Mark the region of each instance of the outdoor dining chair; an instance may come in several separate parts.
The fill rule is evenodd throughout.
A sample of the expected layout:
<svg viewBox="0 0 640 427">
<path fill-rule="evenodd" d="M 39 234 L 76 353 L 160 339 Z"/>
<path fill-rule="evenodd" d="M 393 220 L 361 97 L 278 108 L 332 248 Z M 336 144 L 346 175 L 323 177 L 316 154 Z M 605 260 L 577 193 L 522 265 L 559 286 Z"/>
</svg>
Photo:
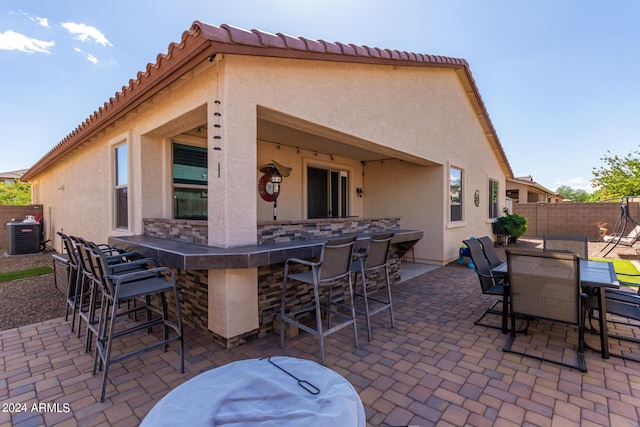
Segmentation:
<svg viewBox="0 0 640 427">
<path fill-rule="evenodd" d="M 393 329 L 395 326 L 388 263 L 388 257 L 390 244 L 393 237 L 393 233 L 386 234 L 378 234 L 371 237 L 364 252 L 355 252 L 355 260 L 350 264 L 350 269 L 354 274 L 354 303 L 360 296 L 363 300 L 364 310 L 359 310 L 356 304 L 356 312 L 364 313 L 366 320 L 367 331 L 369 342 L 372 338 L 370 317 L 385 310 L 389 310 L 390 320 Z M 379 271 L 383 272 L 385 284 L 384 289 L 386 293 L 386 299 L 375 296 L 367 288 L 367 274 L 374 274 Z M 361 279 L 361 291 L 358 293 L 358 275 Z M 373 302 L 373 307 L 369 305 Z"/>
<path fill-rule="evenodd" d="M 507 250 L 508 279 L 510 288 L 509 310 L 511 319 L 511 332 L 503 351 L 580 370 L 583 372 L 587 371 L 584 355 L 585 343 L 584 336 L 587 295 L 582 292 L 580 284 L 580 276 L 579 257 L 575 254 L 556 252 L 537 252 L 513 250 Z M 523 350 L 513 349 L 517 334 L 515 332 L 517 318 L 526 318 L 528 331 L 529 318 L 543 319 L 578 326 L 577 361 L 571 364 L 571 357 L 565 355 L 566 346 L 555 345 L 554 337 L 546 337 L 542 340 L 536 340 L 532 337 L 522 341 Z"/>
<path fill-rule="evenodd" d="M 481 242 L 477 239 L 469 239 L 462 242 L 469 248 L 470 256 L 479 279 L 482 293 L 488 295 L 502 297 L 495 300 L 482 314 L 474 323 L 474 324 L 492 328 L 501 329 L 503 333 L 507 333 L 508 329 L 508 312 L 509 286 L 504 275 L 497 275 L 492 272 L 492 268 L 483 251 Z M 488 314 L 493 314 L 502 316 L 501 326 L 497 326 L 489 323 L 483 323 L 483 318 Z M 500 303 L 503 305 L 501 310 L 493 308 Z"/>
<path fill-rule="evenodd" d="M 181 372 L 184 373 L 184 342 L 181 309 L 174 271 L 167 267 L 159 267 L 119 274 L 108 274 L 112 270 L 105 253 L 95 248 L 90 253 L 96 277 L 101 293 L 101 305 L 97 329 L 96 350 L 94 354 L 93 376 L 99 369 L 103 369 L 100 401 L 104 401 L 107 380 L 111 364 L 159 347 L 164 347 L 166 351 L 171 342 L 180 341 Z M 119 348 L 115 356 L 113 352 L 115 344 L 120 338 L 147 329 L 149 333 L 154 325 L 162 325 L 162 338 L 144 340 L 144 346 L 131 349 Z M 118 327 L 117 320 L 140 310 L 145 310 L 148 315 L 144 322 L 134 322 L 133 327 L 128 319 L 126 326 Z M 132 307 L 121 304 L 140 298 L 145 299 L 145 305 Z M 170 320 L 167 296 L 173 299 L 174 320 Z"/>
<path fill-rule="evenodd" d="M 483 252 L 491 267 L 494 268 L 504 262 L 502 261 L 498 255 L 495 249 L 495 245 L 492 239 L 488 236 L 484 236 L 476 239 L 481 242 Z"/>
<path fill-rule="evenodd" d="M 356 237 L 330 240 L 323 244 L 318 261 L 312 261 L 296 258 L 290 258 L 285 263 L 281 300 L 280 319 L 280 346 L 284 348 L 285 328 L 285 323 L 291 324 L 309 333 L 318 337 L 322 364 L 325 365 L 324 338 L 329 335 L 345 327 L 353 325 L 355 347 L 358 347 L 357 329 L 355 308 L 353 300 L 353 289 L 350 268 Z M 286 300 L 288 288 L 292 281 L 313 286 L 313 305 L 286 311 Z M 348 286 L 348 309 L 346 313 L 333 308 L 331 296 L 334 284 L 347 280 Z M 326 304 L 322 305 L 320 288 L 328 287 L 329 295 Z M 305 266 L 311 269 L 300 273 L 291 273 L 294 266 Z M 305 317 L 316 315 L 314 325 L 304 324 Z M 326 328 L 323 327 L 322 312 L 327 313 L 328 324 Z M 330 320 L 335 316 L 342 320 L 333 326 Z"/>
<path fill-rule="evenodd" d="M 581 259 L 588 260 L 588 237 L 586 234 L 582 235 L 566 235 L 544 234 L 543 237 L 543 251 L 562 251 L 578 255 Z"/>
</svg>

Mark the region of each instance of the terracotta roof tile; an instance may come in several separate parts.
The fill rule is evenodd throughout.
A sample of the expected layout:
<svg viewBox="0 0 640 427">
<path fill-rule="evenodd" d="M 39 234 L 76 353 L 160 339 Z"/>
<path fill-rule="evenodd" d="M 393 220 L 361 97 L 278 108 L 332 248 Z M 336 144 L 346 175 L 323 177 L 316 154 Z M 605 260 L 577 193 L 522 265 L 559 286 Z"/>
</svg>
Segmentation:
<svg viewBox="0 0 640 427">
<path fill-rule="evenodd" d="M 339 42 L 335 42 L 336 45 L 340 47 L 341 50 L 343 55 L 357 56 L 357 54 L 356 50 L 353 46 L 353 45 L 346 44 Z"/>
<path fill-rule="evenodd" d="M 171 43 L 166 54 L 158 54 L 156 63 L 147 65 L 146 70 L 141 72 L 102 106 L 54 147 L 30 169 L 25 174 L 24 179 L 28 180 L 57 159 L 89 139 L 181 76 L 185 72 L 194 67 L 205 59 L 219 53 L 229 53 L 241 55 L 252 55 L 351 62 L 410 65 L 417 66 L 437 66 L 450 67 L 463 70 L 468 82 L 470 89 L 480 108 L 479 115 L 485 120 L 485 124 L 495 141 L 497 151 L 501 154 L 507 176 L 513 175 L 469 68 L 467 62 L 463 59 L 413 53 L 395 50 L 324 41 L 291 36 L 280 33 L 273 34 L 255 29 L 251 31 L 225 24 L 219 27 L 195 21 L 189 30 L 185 31 L 179 43 Z"/>
<path fill-rule="evenodd" d="M 366 51 L 369 57 L 370 56 L 376 58 L 380 58 L 382 57 L 380 49 L 376 48 L 372 48 L 367 46 L 363 46 L 363 49 L 366 49 Z"/>
<path fill-rule="evenodd" d="M 255 30 L 255 29 L 250 31 L 257 34 L 263 46 L 270 47 L 287 48 L 287 46 L 284 39 L 277 35 L 261 31 Z"/>
<path fill-rule="evenodd" d="M 325 44 L 319 41 L 309 39 L 304 37 L 300 37 L 300 40 L 304 41 L 305 44 L 307 48 L 310 52 L 325 53 L 326 53 L 326 48 Z"/>
<path fill-rule="evenodd" d="M 281 33 L 276 34 L 283 39 L 285 44 L 287 48 L 303 51 L 304 50 L 310 50 L 302 37 L 298 38 Z"/>
<path fill-rule="evenodd" d="M 259 36 L 254 32 L 248 31 L 240 28 L 225 24 L 224 23 L 221 27 L 225 29 L 229 32 L 229 36 L 232 42 L 236 44 L 242 45 L 257 46 L 264 46 L 261 41 Z"/>
<path fill-rule="evenodd" d="M 325 52 L 327 53 L 331 53 L 340 55 L 343 54 L 341 47 L 336 43 L 333 43 L 322 40 L 318 40 L 325 48 Z"/>
</svg>

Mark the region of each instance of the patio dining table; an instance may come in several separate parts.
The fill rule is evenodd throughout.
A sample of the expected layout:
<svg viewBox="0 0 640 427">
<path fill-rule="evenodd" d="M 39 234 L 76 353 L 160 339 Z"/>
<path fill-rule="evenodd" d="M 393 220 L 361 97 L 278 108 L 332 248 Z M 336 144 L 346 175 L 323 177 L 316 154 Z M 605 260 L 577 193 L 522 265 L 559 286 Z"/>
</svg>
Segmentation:
<svg viewBox="0 0 640 427">
<path fill-rule="evenodd" d="M 189 427 L 218 425 L 233 426 L 260 425 L 281 425 L 307 427 L 315 425 L 336 426 L 365 426 L 366 419 L 362 403 L 354 387 L 341 375 L 313 361 L 283 356 L 236 361 L 200 374 L 177 387 L 162 398 L 151 410 L 143 420 L 141 427 L 151 427 L 184 425 Z"/>
<path fill-rule="evenodd" d="M 603 359 L 609 359 L 608 329 L 607 329 L 606 306 L 605 289 L 618 289 L 620 285 L 612 263 L 608 262 L 595 261 L 580 259 L 580 281 L 583 288 L 590 288 L 594 290 L 598 301 L 599 323 L 600 351 Z M 506 261 L 492 269 L 493 273 L 505 274 L 509 271 Z"/>
</svg>

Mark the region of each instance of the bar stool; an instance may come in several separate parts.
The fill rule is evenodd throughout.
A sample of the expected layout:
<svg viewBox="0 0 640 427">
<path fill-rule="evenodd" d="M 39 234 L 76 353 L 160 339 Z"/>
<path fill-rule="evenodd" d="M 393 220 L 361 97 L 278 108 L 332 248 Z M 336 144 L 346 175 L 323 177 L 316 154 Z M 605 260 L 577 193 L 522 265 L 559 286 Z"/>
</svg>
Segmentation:
<svg viewBox="0 0 640 427">
<path fill-rule="evenodd" d="M 93 376 L 99 368 L 103 369 L 101 394 L 100 401 L 104 401 L 106 386 L 110 365 L 148 350 L 163 347 L 167 350 L 170 342 L 180 341 L 181 372 L 184 373 L 184 343 L 181 311 L 175 275 L 169 267 L 160 267 L 114 275 L 105 272 L 111 271 L 106 256 L 101 250 L 91 250 L 92 262 L 102 297 L 94 357 Z M 156 340 L 145 340 L 146 346 L 121 353 L 116 356 L 112 355 L 115 339 L 146 329 L 150 332 L 153 325 L 162 325 L 163 329 L 162 337 Z M 147 321 L 130 326 L 117 328 L 116 321 L 121 316 L 138 311 L 145 310 L 148 314 Z M 176 321 L 169 320 L 167 294 L 174 298 Z M 121 303 L 134 300 L 142 297 L 146 302 L 145 306 L 121 308 Z M 151 296 L 158 296 L 161 306 L 151 304 Z M 156 313 L 152 318 L 151 313 Z"/>
<path fill-rule="evenodd" d="M 284 340 L 285 322 L 294 325 L 301 329 L 318 337 L 319 341 L 322 364 L 325 365 L 324 341 L 325 337 L 349 325 L 353 325 L 355 347 L 358 347 L 356 319 L 355 309 L 352 296 L 353 290 L 350 269 L 351 260 L 356 237 L 328 240 L 323 246 L 318 262 L 314 262 L 295 258 L 288 259 L 285 264 L 281 302 L 280 316 L 281 320 L 280 331 L 280 340 L 281 348 L 284 347 Z M 294 280 L 308 284 L 313 285 L 314 305 L 286 313 L 286 293 L 290 280 Z M 348 297 L 350 301 L 348 313 L 344 313 L 331 308 L 332 302 L 330 296 L 326 305 L 322 305 L 320 298 L 320 286 L 330 286 L 329 295 L 331 295 L 331 289 L 336 282 L 345 278 L 348 282 Z M 306 325 L 299 320 L 302 314 L 315 312 L 315 328 Z M 290 273 L 290 268 L 296 264 L 307 266 L 312 269 L 301 273 Z M 321 315 L 322 311 L 328 313 L 328 324 L 326 329 L 323 328 Z M 331 324 L 332 315 L 340 318 L 341 322 L 333 326 Z"/>
<path fill-rule="evenodd" d="M 378 234 L 371 237 L 369 244 L 364 253 L 355 253 L 356 260 L 351 263 L 350 267 L 350 271 L 354 272 L 354 300 L 358 297 L 362 297 L 364 304 L 364 310 L 360 310 L 356 309 L 357 312 L 365 314 L 369 342 L 372 338 L 370 317 L 385 310 L 389 310 L 391 325 L 393 329 L 395 327 L 388 266 L 388 256 L 390 244 L 393 237 L 393 233 L 386 234 Z M 377 271 L 384 271 L 385 286 L 386 294 L 386 300 L 374 297 L 368 293 L 366 279 L 367 273 L 373 273 Z M 358 274 L 361 278 L 361 293 L 357 292 Z M 374 308 L 370 308 L 370 302 L 374 303 Z"/>
<path fill-rule="evenodd" d="M 82 274 L 80 270 L 81 266 L 78 257 L 79 255 L 74 243 L 69 236 L 61 232 L 57 232 L 63 243 L 64 249 L 67 253 L 69 264 L 66 299 L 66 304 L 65 321 L 68 321 L 70 310 L 72 315 L 71 326 L 71 331 L 74 332 L 75 323 L 77 314 L 79 297 L 77 281 L 80 274 Z"/>
</svg>

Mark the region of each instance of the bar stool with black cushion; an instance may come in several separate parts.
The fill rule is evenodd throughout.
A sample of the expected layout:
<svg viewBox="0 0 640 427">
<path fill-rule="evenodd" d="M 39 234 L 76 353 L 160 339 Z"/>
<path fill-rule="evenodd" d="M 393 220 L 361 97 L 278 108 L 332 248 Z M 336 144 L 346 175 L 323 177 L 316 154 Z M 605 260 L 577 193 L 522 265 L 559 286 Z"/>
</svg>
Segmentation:
<svg viewBox="0 0 640 427">
<path fill-rule="evenodd" d="M 508 311 L 509 285 L 504 274 L 499 275 L 492 272 L 492 268 L 483 251 L 481 242 L 477 239 L 470 239 L 462 241 L 469 249 L 471 259 L 480 282 L 481 288 L 483 294 L 502 297 L 493 302 L 473 324 L 499 329 L 504 333 L 508 333 Z M 502 316 L 501 326 L 494 325 L 489 323 L 484 323 L 483 318 L 488 314 L 493 314 Z M 494 308 L 498 303 L 502 303 L 502 309 L 500 310 Z"/>
<path fill-rule="evenodd" d="M 324 338 L 329 335 L 349 325 L 353 325 L 355 347 L 358 347 L 355 307 L 353 303 L 353 290 L 350 269 L 351 259 L 356 237 L 328 240 L 323 246 L 318 261 L 314 262 L 297 258 L 290 258 L 285 263 L 281 301 L 280 320 L 280 335 L 281 347 L 284 347 L 285 323 L 291 324 L 318 337 L 320 346 L 321 359 L 323 366 L 325 363 Z M 287 292 L 290 281 L 296 281 L 313 286 L 313 305 L 289 312 L 286 311 L 286 300 Z M 346 279 L 348 283 L 348 291 L 347 295 L 350 301 L 348 313 L 332 309 L 329 297 L 326 305 L 322 305 L 320 298 L 320 288 L 333 285 Z M 315 328 L 304 323 L 305 315 L 315 313 Z M 291 269 L 296 265 L 307 266 L 310 270 L 300 273 L 291 273 Z M 323 328 L 322 312 L 327 313 L 328 322 L 327 329 Z M 342 320 L 333 327 L 330 322 L 332 315 L 338 317 Z"/>
<path fill-rule="evenodd" d="M 79 298 L 79 294 L 77 291 L 77 281 L 80 274 L 80 267 L 78 257 L 78 252 L 74 243 L 69 236 L 61 232 L 57 232 L 61 239 L 63 244 L 64 250 L 67 254 L 69 265 L 69 270 L 67 287 L 66 300 L 67 305 L 65 315 L 65 321 L 69 321 L 68 320 L 70 310 L 72 315 L 71 326 L 71 331 L 74 331 Z"/>
<path fill-rule="evenodd" d="M 365 314 L 367 330 L 369 342 L 372 340 L 371 324 L 370 320 L 372 316 L 385 310 L 389 310 L 390 319 L 392 329 L 395 325 L 388 266 L 388 257 L 390 244 L 393 237 L 393 233 L 379 234 L 372 236 L 368 243 L 368 245 L 362 253 L 356 252 L 355 255 L 356 260 L 351 263 L 350 269 L 354 274 L 354 302 L 357 302 L 357 296 L 363 299 L 364 310 L 359 310 L 356 303 L 356 312 Z M 367 274 L 374 274 L 378 271 L 384 272 L 386 299 L 382 299 L 372 295 L 367 288 Z M 361 278 L 361 292 L 357 292 L 358 274 Z M 373 306 L 369 305 L 373 302 Z"/>
<path fill-rule="evenodd" d="M 170 342 L 180 341 L 181 372 L 184 373 L 184 342 L 181 309 L 174 271 L 167 267 L 161 267 L 115 275 L 106 273 L 110 269 L 105 253 L 92 249 L 91 254 L 102 296 L 94 358 L 93 374 L 95 375 L 99 369 L 103 369 L 101 393 L 100 401 L 104 401 L 107 380 L 111 364 L 163 346 L 167 352 Z M 127 352 L 126 345 L 119 338 L 147 329 L 151 334 L 151 326 L 162 325 L 162 336 L 155 340 L 144 339 L 145 346 Z M 118 319 L 138 310 L 145 310 L 154 315 L 139 323 L 134 323 L 129 319 L 125 320 L 121 326 L 116 325 Z M 144 297 L 147 303 L 143 306 L 121 308 L 121 303 Z M 173 298 L 175 321 L 170 320 L 167 299 L 167 293 Z M 114 345 L 118 345 L 118 356 L 113 356 Z M 152 297 L 156 300 L 152 305 Z M 156 305 L 159 300 L 160 306 Z"/>
<path fill-rule="evenodd" d="M 76 286 L 77 304 L 77 336 L 80 337 L 81 333 L 82 322 L 85 318 L 90 305 L 90 297 L 93 280 L 93 274 L 91 268 L 91 261 L 88 252 L 84 250 L 85 240 L 77 236 L 69 236 L 76 250 L 79 268 Z"/>
<path fill-rule="evenodd" d="M 86 330 L 85 351 L 90 352 L 92 342 L 98 331 L 98 319 L 97 312 L 101 306 L 99 293 L 101 289 L 100 284 L 101 278 L 95 260 L 91 255 L 92 252 L 100 252 L 105 255 L 107 274 L 112 275 L 120 275 L 154 268 L 158 266 L 154 260 L 147 258 L 142 258 L 138 253 L 122 252 L 115 252 L 117 255 L 108 255 L 114 252 L 110 250 L 105 250 L 104 247 L 93 242 L 83 240 L 78 246 L 81 259 L 86 260 L 84 268 L 87 284 L 83 289 L 81 296 L 81 300 L 86 300 L 86 303 L 79 312 L 78 332 L 80 335 L 81 322 L 84 321 L 86 325 Z M 127 308 L 136 307 L 136 300 L 131 301 L 127 301 Z M 134 316 L 138 311 L 133 311 Z"/>
</svg>

